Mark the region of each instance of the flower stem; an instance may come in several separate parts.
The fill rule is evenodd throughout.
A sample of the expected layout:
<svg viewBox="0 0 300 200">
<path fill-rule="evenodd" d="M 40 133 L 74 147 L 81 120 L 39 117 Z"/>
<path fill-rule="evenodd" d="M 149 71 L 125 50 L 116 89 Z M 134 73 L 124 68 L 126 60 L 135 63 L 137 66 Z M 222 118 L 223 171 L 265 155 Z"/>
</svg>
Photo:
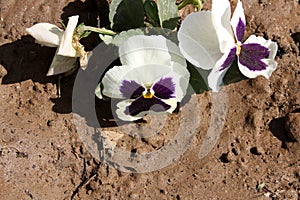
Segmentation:
<svg viewBox="0 0 300 200">
<path fill-rule="evenodd" d="M 85 26 L 85 24 L 82 28 L 83 31 L 90 31 L 102 34 L 107 35 L 113 36 L 117 34 L 117 33 L 111 30 L 110 30 L 103 28 L 98 28 L 90 26 Z"/>
</svg>

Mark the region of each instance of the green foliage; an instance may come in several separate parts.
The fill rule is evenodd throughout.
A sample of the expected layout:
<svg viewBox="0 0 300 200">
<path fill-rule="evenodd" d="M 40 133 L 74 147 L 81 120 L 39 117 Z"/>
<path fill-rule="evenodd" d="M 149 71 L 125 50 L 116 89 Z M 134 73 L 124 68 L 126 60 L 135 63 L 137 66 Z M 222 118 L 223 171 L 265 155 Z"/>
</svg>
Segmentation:
<svg viewBox="0 0 300 200">
<path fill-rule="evenodd" d="M 192 4 L 194 7 L 196 11 L 198 11 L 202 10 L 203 6 L 203 2 L 204 3 L 207 1 L 205 0 L 184 0 L 178 5 L 178 9 L 181 9 L 189 4 Z"/>
<path fill-rule="evenodd" d="M 144 25 L 144 10 L 143 1 L 141 0 L 112 0 L 110 7 L 109 19 L 111 23 L 111 27 L 114 31 L 118 31 L 118 32 L 131 29 L 143 27 Z"/>
<path fill-rule="evenodd" d="M 157 4 L 154 0 L 112 0 L 110 6 L 110 10 L 109 17 L 111 24 L 111 28 L 115 31 L 121 32 L 122 31 L 131 29 L 140 28 L 144 26 L 144 15 L 148 18 L 150 22 L 153 27 L 160 27 L 173 30 L 178 24 L 178 18 L 179 20 L 178 12 L 178 8 L 176 4 L 176 0 L 157 0 Z"/>
<path fill-rule="evenodd" d="M 155 1 L 153 0 L 145 0 L 144 6 L 144 10 L 146 15 L 150 21 L 151 24 L 155 27 L 160 27 L 160 23 L 159 18 L 157 5 Z"/>
<path fill-rule="evenodd" d="M 187 68 L 190 73 L 190 80 L 189 82 L 191 87 L 193 88 L 188 88 L 194 90 L 192 91 L 187 92 L 190 94 L 194 93 L 199 94 L 209 90 L 209 89 L 205 80 L 207 80 L 207 77 L 209 72 L 205 70 L 203 70 L 199 68 L 197 68 L 188 62 L 187 64 Z"/>
<path fill-rule="evenodd" d="M 176 0 L 157 0 L 157 5 L 159 18 L 160 22 L 160 26 L 163 28 L 171 29 L 172 30 L 177 26 L 179 17 L 178 14 L 178 8 L 176 4 Z"/>
</svg>

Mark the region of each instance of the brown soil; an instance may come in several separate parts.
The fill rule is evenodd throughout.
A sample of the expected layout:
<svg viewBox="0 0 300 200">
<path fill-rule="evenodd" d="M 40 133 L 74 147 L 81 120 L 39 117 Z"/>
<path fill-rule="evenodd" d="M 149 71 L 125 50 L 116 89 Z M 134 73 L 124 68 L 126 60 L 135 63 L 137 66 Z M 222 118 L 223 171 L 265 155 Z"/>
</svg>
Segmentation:
<svg viewBox="0 0 300 200">
<path fill-rule="evenodd" d="M 197 133 L 186 152 L 172 164 L 162 169 L 147 173 L 131 173 L 118 171 L 110 165 L 100 162 L 89 153 L 80 139 L 73 121 L 72 104 L 72 86 L 76 75 L 62 78 L 62 98 L 57 98 L 56 77 L 45 76 L 55 50 L 35 44 L 33 38 L 25 35 L 25 29 L 37 22 L 49 22 L 58 25 L 61 19 L 66 20 L 68 16 L 78 13 L 92 25 L 96 25 L 97 6 L 92 0 L 82 1 L 30 1 L 0 0 L 0 124 L 0 199 L 213 199 L 300 199 L 300 137 L 299 132 L 300 116 L 300 53 L 300 2 L 296 0 L 253 0 L 243 1 L 247 20 L 247 36 L 254 33 L 278 42 L 279 50 L 277 55 L 278 67 L 269 80 L 262 77 L 251 80 L 246 80 L 224 87 L 226 95 L 226 120 L 219 139 L 210 153 L 201 159 L 197 156 L 209 125 L 210 92 L 198 95 L 199 115 L 202 119 Z M 158 149 L 167 144 L 177 130 L 180 113 L 168 117 L 167 122 L 162 130 L 156 137 L 147 140 L 134 136 L 125 135 L 123 139 L 117 143 L 118 147 L 137 152 L 146 152 Z M 101 6 L 102 25 L 107 24 L 107 7 Z M 106 125 L 105 131 L 115 131 L 117 127 Z M 257 186 L 265 182 L 265 187 L 258 192 Z M 205 9 L 210 9 L 211 0 L 205 4 Z M 189 114 L 190 122 L 196 117 Z"/>
</svg>

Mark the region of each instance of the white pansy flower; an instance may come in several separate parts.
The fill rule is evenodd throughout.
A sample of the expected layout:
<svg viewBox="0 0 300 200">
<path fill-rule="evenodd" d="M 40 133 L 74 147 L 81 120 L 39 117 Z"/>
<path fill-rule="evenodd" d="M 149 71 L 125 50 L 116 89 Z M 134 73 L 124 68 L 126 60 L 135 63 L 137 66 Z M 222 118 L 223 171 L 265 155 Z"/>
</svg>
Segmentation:
<svg viewBox="0 0 300 200">
<path fill-rule="evenodd" d="M 180 50 L 187 60 L 197 67 L 208 70 L 212 69 L 208 77 L 208 86 L 214 91 L 219 91 L 219 86 L 223 84 L 222 79 L 236 57 L 238 60 L 238 67 L 242 74 L 249 78 L 254 78 L 260 75 L 269 78 L 277 66 L 277 62 L 274 60 L 278 47 L 276 43 L 259 36 L 252 35 L 244 42 L 242 41 L 244 36 L 246 25 L 244 10 L 242 6 L 242 2 L 239 0 L 231 19 L 230 20 L 231 12 L 229 0 L 212 0 L 212 11 L 203 11 L 191 14 L 185 18 L 179 31 L 178 36 Z"/>
<path fill-rule="evenodd" d="M 70 70 L 76 66 L 76 62 L 78 57 L 80 58 L 80 64 L 83 69 L 87 66 L 87 62 L 89 57 L 89 53 L 84 51 L 84 46 L 80 44 L 79 40 L 80 38 L 74 34 L 76 27 L 78 23 L 79 15 L 69 17 L 69 21 L 65 30 L 63 30 L 52 24 L 48 23 L 38 23 L 29 28 L 26 29 L 26 32 L 36 39 L 36 43 L 46 46 L 51 47 L 57 47 L 57 50 L 50 67 L 47 75 L 54 75 L 66 72 Z"/>
<path fill-rule="evenodd" d="M 102 94 L 111 98 L 121 99 L 117 106 L 116 113 L 121 120 L 132 121 L 142 118 L 145 114 L 171 113 L 176 109 L 177 103 L 181 101 L 185 95 L 189 80 L 189 73 L 186 66 L 186 62 L 176 45 L 162 36 L 148 36 L 141 35 L 131 37 L 120 46 L 119 53 L 122 66 L 115 66 L 106 73 L 102 79 L 103 89 Z"/>
</svg>

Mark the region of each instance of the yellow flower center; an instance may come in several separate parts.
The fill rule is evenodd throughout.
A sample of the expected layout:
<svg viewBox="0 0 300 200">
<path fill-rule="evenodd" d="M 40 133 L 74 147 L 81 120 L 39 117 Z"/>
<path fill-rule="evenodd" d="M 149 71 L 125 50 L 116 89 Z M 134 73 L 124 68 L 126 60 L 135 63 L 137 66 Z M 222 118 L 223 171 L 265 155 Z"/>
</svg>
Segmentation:
<svg viewBox="0 0 300 200">
<path fill-rule="evenodd" d="M 241 52 L 241 45 L 237 44 L 237 50 L 236 55 L 239 56 Z"/>
<path fill-rule="evenodd" d="M 147 85 L 149 84 L 145 85 L 146 87 L 146 89 L 142 94 L 145 99 L 148 99 L 153 98 L 154 94 L 155 93 L 151 91 L 152 84 L 150 85 L 151 84 Z"/>
<path fill-rule="evenodd" d="M 143 97 L 147 99 L 153 98 L 153 94 L 149 91 L 151 90 L 147 90 L 147 91 L 143 93 Z"/>
</svg>

